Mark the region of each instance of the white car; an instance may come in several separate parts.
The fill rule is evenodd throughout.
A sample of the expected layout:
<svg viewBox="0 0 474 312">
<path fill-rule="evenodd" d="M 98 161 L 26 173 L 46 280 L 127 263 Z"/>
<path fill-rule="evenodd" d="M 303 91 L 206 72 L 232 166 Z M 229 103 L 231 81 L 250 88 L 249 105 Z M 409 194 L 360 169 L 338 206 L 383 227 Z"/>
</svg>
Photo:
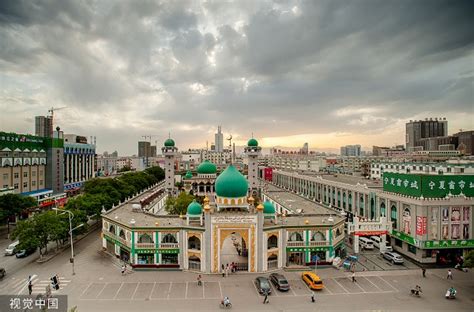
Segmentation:
<svg viewBox="0 0 474 312">
<path fill-rule="evenodd" d="M 398 253 L 392 252 L 385 252 L 384 254 L 383 252 L 383 257 L 388 260 L 394 264 L 403 264 L 404 260 Z"/>
</svg>

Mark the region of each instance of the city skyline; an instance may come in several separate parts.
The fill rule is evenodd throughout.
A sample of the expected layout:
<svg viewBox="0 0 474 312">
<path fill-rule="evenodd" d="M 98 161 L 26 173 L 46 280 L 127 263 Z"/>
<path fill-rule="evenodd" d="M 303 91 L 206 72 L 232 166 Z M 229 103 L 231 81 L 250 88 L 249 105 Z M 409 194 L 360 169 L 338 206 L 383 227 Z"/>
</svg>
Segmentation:
<svg viewBox="0 0 474 312">
<path fill-rule="evenodd" d="M 449 122 L 448 134 L 473 129 L 472 80 L 473 23 L 469 13 L 474 11 L 472 2 L 460 1 L 455 4 L 443 1 L 420 2 L 401 1 L 373 6 L 373 1 L 350 3 L 339 1 L 298 2 L 241 2 L 222 5 L 218 2 L 135 3 L 130 1 L 90 3 L 67 1 L 36 6 L 28 2 L 4 1 L 0 6 L 0 36 L 5 44 L 0 50 L 0 78 L 2 83 L 0 124 L 3 131 L 34 134 L 34 118 L 38 115 L 46 115 L 50 107 L 69 107 L 55 114 L 55 124 L 66 132 L 97 137 L 98 152 L 118 150 L 121 155 L 137 154 L 137 143 L 144 135 L 155 134 L 160 147 L 170 131 L 179 148 L 204 148 L 207 141 L 212 142 L 218 125 L 222 125 L 224 137 L 232 133 L 235 144 L 242 147 L 253 134 L 262 147 L 284 146 L 300 149 L 306 141 L 311 149 L 338 151 L 341 146 L 359 144 L 366 149 L 373 145 L 388 146 L 405 143 L 405 124 L 410 120 L 445 116 Z"/>
</svg>

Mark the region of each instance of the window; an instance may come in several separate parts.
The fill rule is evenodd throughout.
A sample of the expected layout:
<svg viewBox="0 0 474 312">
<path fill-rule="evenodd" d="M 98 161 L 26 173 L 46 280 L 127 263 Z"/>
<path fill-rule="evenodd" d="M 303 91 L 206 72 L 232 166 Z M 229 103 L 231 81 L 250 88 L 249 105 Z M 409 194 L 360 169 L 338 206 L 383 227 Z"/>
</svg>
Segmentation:
<svg viewBox="0 0 474 312">
<path fill-rule="evenodd" d="M 416 255 L 416 247 L 408 244 L 408 251 Z"/>
<path fill-rule="evenodd" d="M 32 171 L 32 177 L 36 177 L 36 171 Z"/>
<path fill-rule="evenodd" d="M 4 189 L 8 188 L 8 184 L 4 185 L 3 186 Z"/>
<path fill-rule="evenodd" d="M 463 173 L 464 173 L 464 168 L 460 168 L 460 172 Z"/>
<path fill-rule="evenodd" d="M 36 185 L 36 181 L 32 181 L 32 184 L 31 182 L 32 187 L 35 187 Z"/>
<path fill-rule="evenodd" d="M 43 170 L 40 170 L 39 173 L 40 176 L 44 175 L 43 174 Z"/>
<path fill-rule="evenodd" d="M 23 183 L 23 188 L 27 188 L 28 187 L 28 183 L 26 182 Z"/>
<path fill-rule="evenodd" d="M 448 167 L 447 170 L 447 172 L 451 172 L 451 167 Z"/>
<path fill-rule="evenodd" d="M 24 178 L 28 177 L 28 172 L 24 172 L 23 175 L 23 177 L 26 177 Z"/>
<path fill-rule="evenodd" d="M 431 171 L 434 172 L 436 171 L 436 168 L 435 167 L 431 167 Z"/>
<path fill-rule="evenodd" d="M 4 173 L 6 174 L 3 174 L 3 180 L 8 180 L 8 173 Z"/>
<path fill-rule="evenodd" d="M 17 172 L 15 173 L 14 174 L 14 178 L 17 179 L 19 178 L 19 173 Z"/>
<path fill-rule="evenodd" d="M 162 264 L 178 264 L 178 254 L 167 254 L 163 253 L 162 256 Z"/>
<path fill-rule="evenodd" d="M 14 189 L 18 189 L 19 188 L 19 184 L 17 183 L 14 184 Z"/>
<path fill-rule="evenodd" d="M 395 239 L 395 245 L 399 247 L 402 247 L 403 243 L 401 240 L 397 239 Z"/>
<path fill-rule="evenodd" d="M 43 184 L 43 180 L 40 180 L 39 183 L 40 186 L 44 185 Z"/>
</svg>

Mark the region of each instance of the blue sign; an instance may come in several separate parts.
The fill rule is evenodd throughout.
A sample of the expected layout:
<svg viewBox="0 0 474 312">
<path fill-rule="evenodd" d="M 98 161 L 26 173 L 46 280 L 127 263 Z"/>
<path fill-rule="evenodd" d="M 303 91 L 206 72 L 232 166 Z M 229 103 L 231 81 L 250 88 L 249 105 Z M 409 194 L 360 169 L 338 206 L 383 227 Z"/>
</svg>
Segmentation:
<svg viewBox="0 0 474 312">
<path fill-rule="evenodd" d="M 316 262 L 316 261 L 320 260 L 320 257 L 316 256 L 318 255 L 313 255 L 312 258 L 312 262 Z"/>
</svg>

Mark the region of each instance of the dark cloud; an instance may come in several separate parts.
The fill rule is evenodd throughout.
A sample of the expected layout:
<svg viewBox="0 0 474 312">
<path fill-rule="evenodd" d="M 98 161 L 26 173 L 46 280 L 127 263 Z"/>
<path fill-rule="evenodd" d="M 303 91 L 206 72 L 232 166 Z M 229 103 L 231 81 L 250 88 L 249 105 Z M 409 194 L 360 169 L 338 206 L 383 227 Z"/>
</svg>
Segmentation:
<svg viewBox="0 0 474 312">
<path fill-rule="evenodd" d="M 142 131 L 158 133 L 171 130 L 183 144 L 203 143 L 212 126 L 222 124 L 228 131 L 244 137 L 253 132 L 266 137 L 330 132 L 372 134 L 383 134 L 386 128 L 427 112 L 447 116 L 454 111 L 473 115 L 472 97 L 474 42 L 474 1 L 379 1 L 371 0 L 349 1 L 336 0 L 318 1 L 208 1 L 201 3 L 188 1 L 0 1 L 0 66 L 5 87 L 1 99 L 6 104 L 15 102 L 26 107 L 33 102 L 39 111 L 52 103 L 74 108 L 78 115 L 86 116 L 92 110 L 99 114 L 107 112 L 106 122 L 90 127 L 71 122 L 73 132 L 90 129 L 113 149 L 135 150 L 135 141 Z M 125 122 L 136 125 L 129 131 L 116 126 Z M 124 140 L 119 143 L 111 137 L 122 132 Z M 42 85 L 34 93 L 28 89 L 35 85 Z"/>
</svg>

